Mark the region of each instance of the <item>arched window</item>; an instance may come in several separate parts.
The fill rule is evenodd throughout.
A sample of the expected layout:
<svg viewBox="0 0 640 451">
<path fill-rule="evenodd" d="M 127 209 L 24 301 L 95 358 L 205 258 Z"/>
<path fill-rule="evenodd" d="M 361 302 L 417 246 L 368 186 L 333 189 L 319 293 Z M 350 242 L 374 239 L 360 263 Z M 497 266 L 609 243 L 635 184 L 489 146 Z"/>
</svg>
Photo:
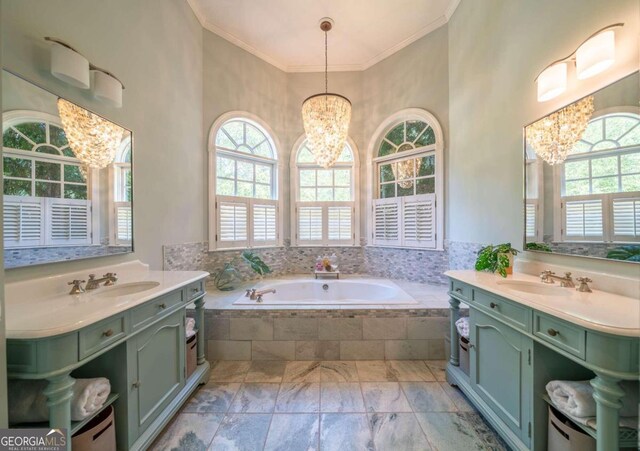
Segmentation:
<svg viewBox="0 0 640 451">
<path fill-rule="evenodd" d="M 560 241 L 610 241 L 617 242 L 640 241 L 640 111 L 629 112 L 621 111 L 606 111 L 594 114 L 580 140 L 574 147 L 557 173 L 559 177 L 559 202 L 554 203 L 562 210 L 560 215 L 554 215 L 561 219 L 561 223 L 556 223 L 556 230 L 560 229 Z"/>
<path fill-rule="evenodd" d="M 19 110 L 3 113 L 4 236 L 5 247 L 24 247 L 92 244 L 91 225 L 92 221 L 90 191 L 86 176 L 70 147 L 59 119 L 55 116 L 35 111 Z"/>
<path fill-rule="evenodd" d="M 347 142 L 338 160 L 332 167 L 325 169 L 315 163 L 313 156 L 307 145 L 304 135 L 297 142 L 292 153 L 291 166 L 294 170 L 291 177 L 294 200 L 292 207 L 292 216 L 293 244 L 301 246 L 318 245 L 337 245 L 352 246 L 357 244 L 358 235 L 358 212 L 356 207 L 358 198 L 357 177 L 359 168 L 357 150 L 351 139 Z"/>
<path fill-rule="evenodd" d="M 217 120 L 212 127 L 209 141 L 211 176 L 213 183 L 211 190 L 215 195 L 213 208 L 214 212 L 210 216 L 210 249 L 219 249 L 275 246 L 280 243 L 280 225 L 278 195 L 278 166 L 276 145 L 272 134 L 266 125 L 258 118 L 247 113 L 228 113 Z"/>
<path fill-rule="evenodd" d="M 442 249 L 443 230 L 442 211 L 442 182 L 443 164 L 442 158 L 443 142 L 442 132 L 436 119 L 428 112 L 418 109 L 408 109 L 395 114 L 380 125 L 374 136 L 372 148 L 373 170 L 374 179 L 372 239 L 374 245 L 383 246 L 436 249 Z"/>
</svg>

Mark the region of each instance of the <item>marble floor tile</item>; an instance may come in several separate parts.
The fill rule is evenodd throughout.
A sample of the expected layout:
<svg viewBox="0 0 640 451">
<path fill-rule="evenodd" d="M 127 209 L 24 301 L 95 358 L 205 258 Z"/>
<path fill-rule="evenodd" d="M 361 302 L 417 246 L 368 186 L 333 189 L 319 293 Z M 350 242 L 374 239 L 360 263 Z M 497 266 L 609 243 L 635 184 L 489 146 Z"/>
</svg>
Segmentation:
<svg viewBox="0 0 640 451">
<path fill-rule="evenodd" d="M 253 361 L 249 370 L 246 375 L 244 382 L 251 382 L 280 383 L 282 380 L 285 368 L 287 362 L 283 361 Z"/>
<path fill-rule="evenodd" d="M 187 413 L 226 413 L 236 393 L 242 384 L 238 383 L 222 383 L 210 381 L 205 385 L 197 390 L 184 407 L 182 412 Z"/>
<path fill-rule="evenodd" d="M 320 382 L 320 361 L 293 361 L 287 363 L 284 373 L 283 382 Z"/>
<path fill-rule="evenodd" d="M 181 413 L 174 419 L 150 448 L 155 451 L 182 450 L 205 451 L 209 445 L 212 439 L 223 419 L 224 415 L 220 414 Z"/>
<path fill-rule="evenodd" d="M 244 379 L 251 365 L 251 361 L 218 361 L 212 365 L 210 380 L 218 382 L 242 382 Z"/>
<path fill-rule="evenodd" d="M 458 411 L 465 412 L 476 412 L 476 410 L 459 388 L 451 386 L 446 382 L 440 382 L 441 387 L 449 397 L 454 403 Z"/>
<path fill-rule="evenodd" d="M 366 412 L 360 385 L 359 383 L 321 383 L 321 412 Z"/>
<path fill-rule="evenodd" d="M 445 360 L 426 360 L 425 362 L 435 377 L 437 381 L 442 382 L 446 382 L 446 375 L 445 370 L 448 362 Z"/>
<path fill-rule="evenodd" d="M 424 361 L 418 360 L 397 360 L 395 361 L 387 361 L 387 365 L 389 369 L 395 376 L 398 381 L 423 381 L 427 382 L 436 381 L 435 377 L 428 368 Z"/>
<path fill-rule="evenodd" d="M 251 451 L 260 450 L 263 448 L 268 431 L 271 419 L 271 415 L 265 414 L 228 414 L 224 418 L 218 429 L 209 448 L 210 451 Z"/>
<path fill-rule="evenodd" d="M 320 418 L 318 414 L 274 414 L 272 419 L 264 449 L 266 451 L 314 451 L 318 450 L 319 444 L 319 436 Z"/>
<path fill-rule="evenodd" d="M 394 373 L 386 363 L 385 361 L 358 361 L 356 363 L 359 379 L 362 382 L 388 382 L 397 381 L 396 375 Z"/>
<path fill-rule="evenodd" d="M 414 412 L 453 412 L 457 410 L 456 406 L 442 388 L 438 382 L 402 382 L 402 388 Z"/>
<path fill-rule="evenodd" d="M 438 413 L 415 413 L 419 422 L 433 447 L 440 450 L 456 451 L 481 450 L 507 450 L 506 446 L 486 424 L 478 414 L 472 413 L 449 413 L 442 412 Z"/>
<path fill-rule="evenodd" d="M 298 382 L 296 383 L 285 383 L 281 384 L 276 403 L 275 410 L 276 413 L 314 413 L 319 412 L 320 404 L 320 383 Z"/>
<path fill-rule="evenodd" d="M 418 421 L 413 413 L 374 413 L 369 415 L 369 421 L 376 450 L 428 451 L 432 449 Z"/>
<path fill-rule="evenodd" d="M 279 384 L 263 383 L 244 383 L 238 392 L 229 410 L 230 413 L 272 413 L 274 409 L 279 388 Z"/>
<path fill-rule="evenodd" d="M 325 413 L 321 415 L 320 432 L 320 451 L 327 451 L 347 450 L 352 451 L 373 451 L 374 447 L 371 432 L 366 414 L 351 414 Z"/>
<path fill-rule="evenodd" d="M 368 412 L 412 412 L 411 407 L 404 394 L 399 383 L 395 382 L 363 382 L 361 385 L 364 398 L 365 406 Z"/>
<path fill-rule="evenodd" d="M 320 371 L 321 382 L 359 382 L 356 364 L 354 361 L 322 361 Z"/>
</svg>

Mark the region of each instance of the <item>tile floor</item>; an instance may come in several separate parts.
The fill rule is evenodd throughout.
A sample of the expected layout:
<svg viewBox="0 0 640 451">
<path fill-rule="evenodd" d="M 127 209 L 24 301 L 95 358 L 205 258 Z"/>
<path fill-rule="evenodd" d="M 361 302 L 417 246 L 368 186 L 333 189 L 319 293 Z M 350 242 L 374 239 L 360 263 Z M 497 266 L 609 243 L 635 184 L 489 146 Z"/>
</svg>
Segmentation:
<svg viewBox="0 0 640 451">
<path fill-rule="evenodd" d="M 271 450 L 293 451 L 300 450 L 374 450 L 378 451 L 433 450 L 506 450 L 506 446 L 458 390 L 445 382 L 443 361 L 325 361 L 321 362 L 299 361 L 220 361 L 213 365 L 210 381 L 196 392 L 150 449 L 157 450 L 211 450 L 215 451 L 238 450 L 248 451 Z"/>
</svg>

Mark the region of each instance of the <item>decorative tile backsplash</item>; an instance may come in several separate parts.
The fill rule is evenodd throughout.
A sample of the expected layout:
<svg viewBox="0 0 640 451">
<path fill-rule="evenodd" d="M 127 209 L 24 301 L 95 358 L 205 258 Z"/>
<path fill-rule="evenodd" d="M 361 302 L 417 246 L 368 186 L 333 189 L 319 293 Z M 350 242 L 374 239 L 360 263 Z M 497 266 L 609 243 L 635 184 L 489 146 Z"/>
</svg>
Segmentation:
<svg viewBox="0 0 640 451">
<path fill-rule="evenodd" d="M 347 274 L 360 273 L 369 274 L 374 276 L 408 280 L 425 283 L 440 284 L 446 283 L 446 277 L 442 274 L 449 269 L 468 269 L 473 268 L 477 251 L 482 245 L 472 243 L 446 242 L 444 251 L 437 251 L 391 248 L 367 247 L 291 247 L 287 239 L 284 246 L 271 248 L 252 250 L 271 267 L 274 276 L 312 272 L 317 256 L 336 254 L 340 271 Z M 164 270 L 204 270 L 214 274 L 226 263 L 240 256 L 242 250 L 208 252 L 208 242 L 164 245 Z M 242 280 L 258 279 L 246 264 L 239 263 L 235 267 L 240 271 Z"/>
<path fill-rule="evenodd" d="M 6 269 L 54 262 L 112 255 L 130 252 L 131 248 L 127 246 L 110 246 L 103 245 L 99 246 L 73 246 L 53 247 L 25 248 L 5 249 L 4 254 L 4 264 Z"/>
</svg>

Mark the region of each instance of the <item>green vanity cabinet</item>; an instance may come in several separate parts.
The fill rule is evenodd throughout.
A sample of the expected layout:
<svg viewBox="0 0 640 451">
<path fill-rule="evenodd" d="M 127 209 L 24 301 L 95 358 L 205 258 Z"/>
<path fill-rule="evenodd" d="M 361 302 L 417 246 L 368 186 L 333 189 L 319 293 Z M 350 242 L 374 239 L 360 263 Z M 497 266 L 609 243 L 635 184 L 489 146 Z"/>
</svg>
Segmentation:
<svg viewBox="0 0 640 451">
<path fill-rule="evenodd" d="M 127 351 L 130 361 L 128 368 L 128 376 L 130 393 L 129 400 L 130 427 L 131 437 L 137 437 L 145 431 L 183 387 L 185 376 L 185 354 L 184 327 L 185 315 L 184 311 L 180 310 L 161 321 L 146 329 L 131 340 L 127 341 Z"/>
<path fill-rule="evenodd" d="M 543 451 L 547 450 L 547 401 L 545 386 L 550 380 L 591 380 L 597 411 L 597 430 L 584 426 L 578 426 L 597 440 L 597 451 L 613 451 L 623 447 L 637 447 L 638 431 L 618 428 L 619 410 L 624 393 L 619 386 L 622 380 L 640 380 L 640 339 L 636 336 L 617 335 L 571 322 L 536 308 L 536 304 L 529 304 L 491 292 L 468 281 L 476 279 L 473 271 L 453 271 L 446 274 L 450 277 L 450 316 L 451 338 L 450 360 L 447 366 L 447 381 L 459 387 L 512 449 Z M 460 351 L 455 323 L 460 316 L 460 303 L 469 306 L 469 374 L 465 374 L 459 366 Z"/>
<path fill-rule="evenodd" d="M 514 329 L 505 326 L 498 321 L 473 308 L 470 313 L 471 319 L 470 339 L 472 344 L 470 351 L 471 384 L 475 391 L 520 439 L 527 446 L 530 442 L 530 423 L 531 409 L 530 391 L 532 376 L 531 357 L 532 340 Z"/>
<path fill-rule="evenodd" d="M 10 379 L 46 379 L 49 383 L 45 391 L 50 414 L 49 427 L 67 429 L 69 437 L 82 426 L 82 422 L 72 422 L 70 402 L 75 378 L 107 377 L 110 381 L 112 395 L 108 401 L 114 405 L 117 449 L 123 451 L 148 449 L 156 437 L 195 390 L 209 379 L 210 368 L 204 354 L 205 331 L 204 326 L 204 280 L 206 273 L 185 273 L 185 282 L 174 285 L 174 289 L 84 326 L 67 330 L 60 334 L 35 338 L 8 338 L 7 343 L 7 364 Z M 186 379 L 186 347 L 185 326 L 187 309 L 194 309 L 198 344 L 196 354 L 197 366 L 194 372 Z"/>
</svg>

